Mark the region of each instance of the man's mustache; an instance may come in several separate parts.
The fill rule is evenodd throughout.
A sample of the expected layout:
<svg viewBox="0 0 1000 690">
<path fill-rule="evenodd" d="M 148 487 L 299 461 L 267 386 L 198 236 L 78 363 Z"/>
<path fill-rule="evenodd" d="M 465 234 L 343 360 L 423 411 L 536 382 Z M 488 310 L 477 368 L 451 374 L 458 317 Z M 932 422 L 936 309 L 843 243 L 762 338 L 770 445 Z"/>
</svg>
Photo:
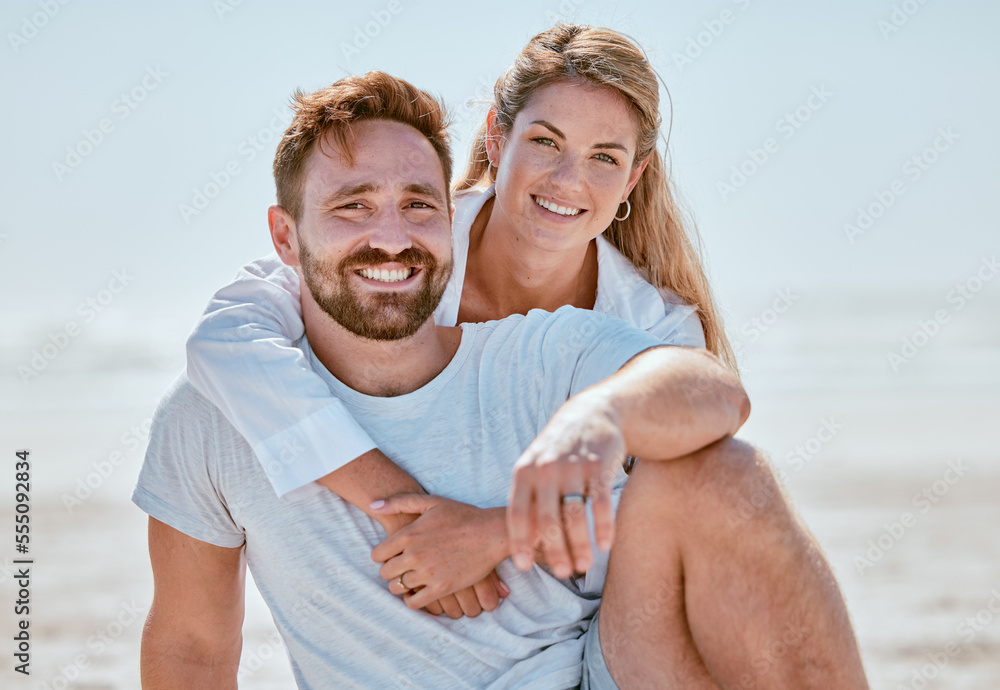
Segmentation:
<svg viewBox="0 0 1000 690">
<path fill-rule="evenodd" d="M 340 265 L 342 271 L 348 271 L 358 268 L 364 268 L 386 263 L 398 263 L 406 266 L 435 268 L 437 263 L 433 255 L 421 249 L 414 247 L 410 247 L 397 254 L 390 254 L 380 249 L 368 247 L 359 251 L 344 259 Z"/>
</svg>

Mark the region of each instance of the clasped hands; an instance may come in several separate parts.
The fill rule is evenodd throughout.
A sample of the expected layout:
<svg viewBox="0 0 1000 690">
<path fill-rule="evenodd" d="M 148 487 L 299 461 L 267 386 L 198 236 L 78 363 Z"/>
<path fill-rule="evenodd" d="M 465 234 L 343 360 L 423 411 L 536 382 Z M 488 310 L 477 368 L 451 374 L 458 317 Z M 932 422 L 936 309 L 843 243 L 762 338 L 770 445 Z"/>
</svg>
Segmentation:
<svg viewBox="0 0 1000 690">
<path fill-rule="evenodd" d="M 591 502 L 597 548 L 609 550 L 614 532 L 611 485 L 625 457 L 625 442 L 617 419 L 607 406 L 581 395 L 565 403 L 515 463 L 508 507 L 483 509 L 439 496 L 401 493 L 370 505 L 390 535 L 372 550 L 372 560 L 381 563 L 380 574 L 393 594 L 400 595 L 408 607 L 457 618 L 494 610 L 509 591 L 494 569 L 509 556 L 522 572 L 537 563 L 546 564 L 559 579 L 586 572 L 594 562 L 584 500 L 570 500 L 585 495 Z"/>
</svg>

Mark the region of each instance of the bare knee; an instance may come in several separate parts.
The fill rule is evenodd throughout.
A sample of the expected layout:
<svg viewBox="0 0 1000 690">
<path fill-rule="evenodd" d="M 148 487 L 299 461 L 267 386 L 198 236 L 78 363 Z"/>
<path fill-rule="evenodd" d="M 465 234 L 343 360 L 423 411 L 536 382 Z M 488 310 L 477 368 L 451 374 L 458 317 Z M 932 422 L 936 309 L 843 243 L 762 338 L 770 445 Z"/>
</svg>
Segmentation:
<svg viewBox="0 0 1000 690">
<path fill-rule="evenodd" d="M 697 452 L 694 457 L 698 464 L 699 496 L 703 506 L 724 518 L 728 526 L 738 528 L 752 521 L 785 521 L 794 518 L 789 499 L 780 482 L 773 467 L 763 453 L 743 441 L 727 438 Z"/>
<path fill-rule="evenodd" d="M 633 471 L 628 484 L 638 487 L 656 497 L 656 502 L 679 517 L 717 528 L 720 520 L 730 528 L 746 527 L 753 522 L 796 522 L 789 500 L 771 464 L 759 450 L 742 441 L 728 437 L 685 457 L 667 461 L 639 461 Z"/>
</svg>

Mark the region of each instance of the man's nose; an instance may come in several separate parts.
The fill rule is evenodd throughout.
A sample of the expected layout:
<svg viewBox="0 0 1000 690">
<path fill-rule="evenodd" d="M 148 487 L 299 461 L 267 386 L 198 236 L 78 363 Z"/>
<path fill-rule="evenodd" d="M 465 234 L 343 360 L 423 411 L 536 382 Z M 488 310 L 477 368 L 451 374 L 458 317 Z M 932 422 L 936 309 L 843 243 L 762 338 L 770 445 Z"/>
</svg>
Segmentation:
<svg viewBox="0 0 1000 690">
<path fill-rule="evenodd" d="M 369 240 L 369 245 L 373 248 L 382 250 L 391 255 L 395 255 L 412 246 L 411 238 L 407 228 L 407 224 L 398 210 L 392 209 L 379 214 L 374 220 L 375 226 Z"/>
</svg>

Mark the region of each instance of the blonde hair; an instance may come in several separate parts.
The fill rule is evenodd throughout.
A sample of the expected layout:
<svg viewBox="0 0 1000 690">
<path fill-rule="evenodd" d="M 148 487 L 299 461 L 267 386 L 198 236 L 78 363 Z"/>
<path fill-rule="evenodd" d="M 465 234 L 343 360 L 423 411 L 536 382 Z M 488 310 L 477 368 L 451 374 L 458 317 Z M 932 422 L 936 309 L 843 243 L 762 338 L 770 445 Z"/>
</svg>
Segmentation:
<svg viewBox="0 0 1000 690">
<path fill-rule="evenodd" d="M 533 37 L 505 73 L 495 82 L 493 106 L 497 123 L 504 132 L 510 132 L 516 116 L 538 89 L 555 83 L 576 82 L 614 88 L 631 107 L 637 130 L 637 148 L 634 166 L 648 159 L 647 166 L 630 196 L 631 212 L 625 221 L 614 220 L 603 233 L 650 284 L 661 290 L 670 290 L 698 310 L 708 349 L 736 372 L 736 359 L 725 333 L 702 265 L 696 229 L 685 231 L 686 220 L 675 200 L 670 176 L 657 144 L 662 120 L 659 111 L 659 81 L 642 50 L 624 35 L 610 29 L 560 24 Z M 487 161 L 487 126 L 484 122 L 476 136 L 466 173 L 455 185 L 455 192 L 493 184 Z"/>
<path fill-rule="evenodd" d="M 325 88 L 309 93 L 296 91 L 292 98 L 293 119 L 277 147 L 273 168 L 278 203 L 296 220 L 300 218 L 305 165 L 313 146 L 329 133 L 337 150 L 351 163 L 352 124 L 360 121 L 380 119 L 399 122 L 414 127 L 428 139 L 439 158 L 446 183 L 451 180 L 452 162 L 445 110 L 437 99 L 403 80 L 379 71 L 370 71 L 364 75 L 346 77 Z M 450 190 L 446 188 L 445 192 L 450 205 Z"/>
</svg>

